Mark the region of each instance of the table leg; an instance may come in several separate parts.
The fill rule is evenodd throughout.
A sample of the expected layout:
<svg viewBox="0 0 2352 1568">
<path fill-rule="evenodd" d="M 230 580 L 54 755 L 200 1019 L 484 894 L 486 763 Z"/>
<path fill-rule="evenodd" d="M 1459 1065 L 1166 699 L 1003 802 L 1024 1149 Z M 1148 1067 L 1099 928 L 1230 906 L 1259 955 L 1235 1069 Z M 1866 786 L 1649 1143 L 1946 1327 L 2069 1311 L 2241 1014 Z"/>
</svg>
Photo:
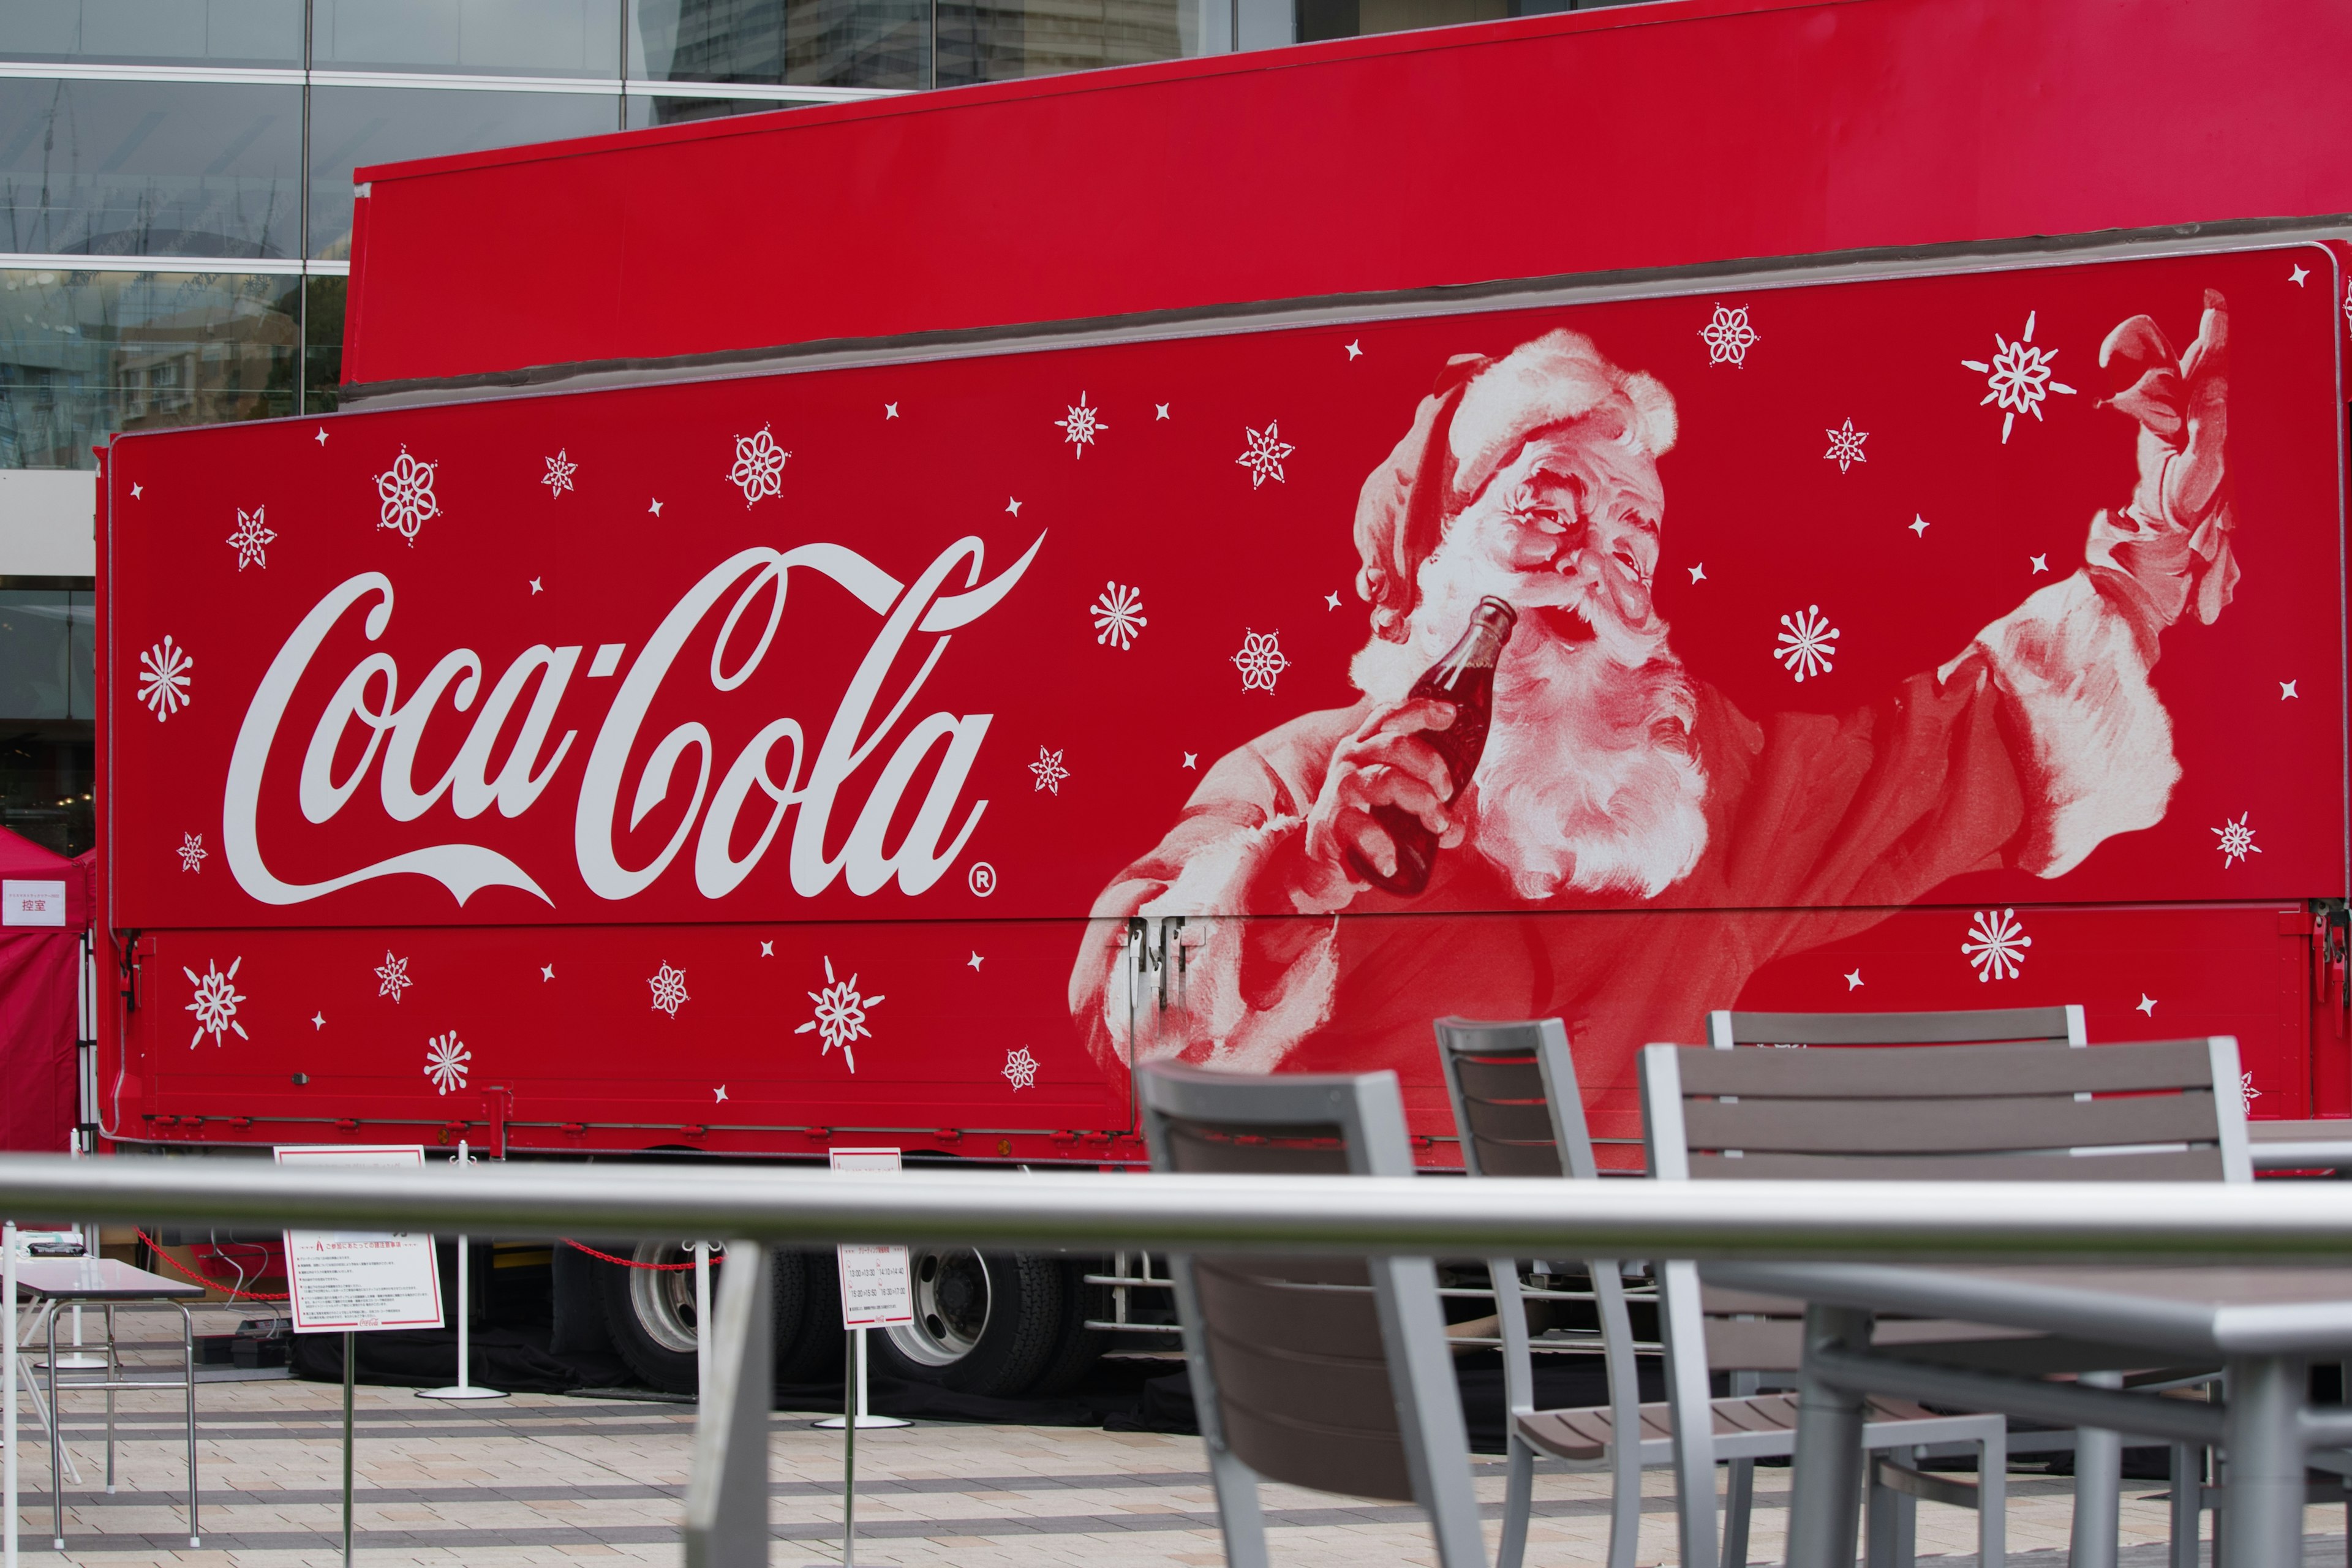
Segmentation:
<svg viewBox="0 0 2352 1568">
<path fill-rule="evenodd" d="M 58 1378 L 57 1315 L 53 1302 L 47 1315 L 46 1329 L 47 1362 L 46 1373 L 48 1394 L 53 1511 L 53 1549 L 60 1552 L 65 1550 L 62 1500 L 64 1483 L 61 1460 L 61 1412 L 59 1408 Z"/>
<path fill-rule="evenodd" d="M 198 1466 L 196 1438 L 196 1384 L 194 1376 L 193 1314 L 185 1305 L 181 1305 L 184 1333 L 184 1368 L 186 1421 L 189 1539 L 191 1549 L 200 1547 L 200 1517 Z"/>
<path fill-rule="evenodd" d="M 1801 1384 L 1787 1562 L 1790 1568 L 1849 1568 L 1855 1561 L 1863 1471 L 1864 1401 L 1859 1394 L 1824 1383 L 1811 1368 L 1815 1352 L 1832 1348 L 1866 1353 L 1871 1342 L 1873 1315 L 1868 1310 L 1811 1304 L 1808 1307 L 1804 1329 L 1805 1366 Z"/>
<path fill-rule="evenodd" d="M 2070 1540 L 2070 1568 L 2116 1568 L 2119 1545 L 2120 1474 L 2123 1445 L 2120 1433 L 2096 1428 L 2076 1429 L 2074 1495 Z M 2083 1373 L 2077 1381 L 2084 1386 L 2116 1389 L 2122 1387 L 2122 1375 L 2115 1372 Z"/>
<path fill-rule="evenodd" d="M 115 1384 L 121 1381 L 116 1350 L 115 1308 L 110 1303 L 102 1309 L 105 1328 L 106 1399 L 106 1468 L 105 1490 L 111 1496 L 117 1489 L 116 1440 L 117 1404 Z"/>
<path fill-rule="evenodd" d="M 2226 1491 L 2217 1535 L 2217 1559 L 2242 1565 L 2297 1563 L 2302 1561 L 2302 1525 L 2305 1497 L 2305 1450 L 2299 1426 L 2307 1394 L 2307 1370 L 2303 1361 L 2275 1356 L 2238 1358 L 2231 1361 L 2224 1431 L 2227 1454 Z"/>
</svg>

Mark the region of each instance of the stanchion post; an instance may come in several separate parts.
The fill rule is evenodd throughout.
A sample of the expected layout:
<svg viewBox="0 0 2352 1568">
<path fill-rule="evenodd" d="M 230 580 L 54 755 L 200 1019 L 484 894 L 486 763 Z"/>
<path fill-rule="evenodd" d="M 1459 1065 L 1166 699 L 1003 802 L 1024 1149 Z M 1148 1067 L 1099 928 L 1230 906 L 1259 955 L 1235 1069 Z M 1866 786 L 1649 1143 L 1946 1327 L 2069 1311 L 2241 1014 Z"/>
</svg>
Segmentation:
<svg viewBox="0 0 2352 1568">
<path fill-rule="evenodd" d="M 342 1558 L 345 1568 L 351 1568 L 353 1546 L 353 1510 L 355 1358 L 356 1332 L 347 1331 L 343 1335 L 343 1451 L 342 1476 Z"/>
<path fill-rule="evenodd" d="M 5 1476 L 0 1481 L 0 1509 L 5 1509 L 5 1523 L 0 1523 L 0 1538 L 5 1538 L 5 1568 L 18 1568 L 18 1326 L 16 1302 L 16 1227 L 13 1221 L 0 1223 L 0 1305 L 5 1305 L 7 1328 L 5 1350 L 5 1372 L 0 1373 L 0 1382 L 5 1382 L 5 1416 L 0 1416 L 0 1440 L 5 1440 L 5 1458 L 0 1459 Z"/>
<path fill-rule="evenodd" d="M 706 1403 L 709 1396 L 711 1342 L 709 1329 L 709 1247 L 708 1241 L 697 1240 L 693 1245 L 693 1267 L 696 1316 L 696 1339 L 698 1378 L 698 1404 Z"/>
<path fill-rule="evenodd" d="M 457 1377 L 455 1384 L 439 1388 L 416 1391 L 419 1397 L 444 1400 L 466 1400 L 506 1398 L 506 1392 L 470 1384 L 470 1237 L 461 1234 L 457 1239 Z M 471 1163 L 468 1144 L 461 1138 L 455 1167 L 461 1172 Z"/>
<path fill-rule="evenodd" d="M 845 1391 L 844 1428 L 845 1434 L 845 1510 L 843 1568 L 854 1568 L 855 1515 L 855 1456 L 856 1436 L 864 1402 L 865 1369 L 865 1331 L 858 1329 L 848 1331 L 847 1360 L 855 1392 Z"/>
</svg>

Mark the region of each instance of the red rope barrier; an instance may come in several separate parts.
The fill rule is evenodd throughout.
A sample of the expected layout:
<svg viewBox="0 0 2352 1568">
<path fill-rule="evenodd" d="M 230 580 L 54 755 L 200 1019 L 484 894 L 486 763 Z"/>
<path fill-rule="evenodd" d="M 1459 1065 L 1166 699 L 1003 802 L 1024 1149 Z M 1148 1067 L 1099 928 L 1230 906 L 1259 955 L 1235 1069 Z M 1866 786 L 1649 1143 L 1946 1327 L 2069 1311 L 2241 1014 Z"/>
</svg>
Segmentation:
<svg viewBox="0 0 2352 1568">
<path fill-rule="evenodd" d="M 289 1299 L 286 1293 L 252 1292 L 220 1284 L 186 1268 L 171 1256 L 144 1231 L 134 1226 L 134 1231 L 158 1258 L 169 1265 L 173 1270 L 207 1288 L 220 1289 L 235 1299 L 268 1301 L 284 1301 Z"/>
<path fill-rule="evenodd" d="M 595 1249 L 570 1238 L 560 1238 L 562 1243 L 598 1259 L 625 1268 L 654 1271 L 679 1271 L 690 1269 L 695 1266 L 691 1260 L 672 1264 L 655 1264 L 640 1263 Z"/>
</svg>

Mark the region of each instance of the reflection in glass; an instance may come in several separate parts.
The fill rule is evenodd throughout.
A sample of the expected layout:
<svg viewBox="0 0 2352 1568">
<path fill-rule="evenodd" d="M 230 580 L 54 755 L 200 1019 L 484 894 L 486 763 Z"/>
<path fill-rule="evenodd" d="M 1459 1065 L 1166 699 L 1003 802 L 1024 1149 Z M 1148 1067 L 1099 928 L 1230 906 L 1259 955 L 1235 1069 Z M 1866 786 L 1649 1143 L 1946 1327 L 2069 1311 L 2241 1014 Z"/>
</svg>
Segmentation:
<svg viewBox="0 0 2352 1568">
<path fill-rule="evenodd" d="M 621 125 L 619 94 L 319 87 L 312 89 L 310 255 L 341 258 L 349 256 L 353 170 L 358 166 L 612 132 Z"/>
<path fill-rule="evenodd" d="M 301 89 L 294 87 L 0 79 L 0 250 L 19 253 L 281 258 L 299 253 Z"/>
<path fill-rule="evenodd" d="M 94 597 L 89 591 L 0 587 L 0 721 L 86 719 L 92 718 Z"/>
<path fill-rule="evenodd" d="M 0 271 L 0 468 L 93 468 L 90 448 L 118 432 L 291 414 L 296 339 L 294 279 L 282 276 L 100 273 L 25 269 Z"/>
<path fill-rule="evenodd" d="M 610 78 L 618 76 L 621 0 L 315 0 L 313 60 L 315 68 L 396 70 Z"/>
<path fill-rule="evenodd" d="M 0 58 L 42 61 L 299 68 L 302 62 L 302 0 L 6 0 L 0 4 Z"/>
<path fill-rule="evenodd" d="M 635 94 L 627 100 L 627 128 L 641 129 L 786 110 L 803 106 L 789 101 L 768 99 L 655 97 Z"/>
<path fill-rule="evenodd" d="M 940 87 L 1047 75 L 1176 58 L 1182 54 L 1178 0 L 985 0 L 981 3 L 940 3 L 938 9 Z"/>
<path fill-rule="evenodd" d="M 76 856 L 95 845 L 92 723 L 86 720 L 0 721 L 0 825 L 59 854 Z M 82 670 L 94 668 L 87 650 L 80 655 Z"/>
<path fill-rule="evenodd" d="M 306 283 L 307 310 L 303 323 L 305 340 L 304 414 L 328 414 L 339 407 L 347 279 L 342 277 L 310 277 Z"/>
<path fill-rule="evenodd" d="M 734 82 L 915 89 L 929 87 L 929 36 L 932 0 L 635 0 L 630 41 L 632 78 L 682 82 Z"/>
</svg>

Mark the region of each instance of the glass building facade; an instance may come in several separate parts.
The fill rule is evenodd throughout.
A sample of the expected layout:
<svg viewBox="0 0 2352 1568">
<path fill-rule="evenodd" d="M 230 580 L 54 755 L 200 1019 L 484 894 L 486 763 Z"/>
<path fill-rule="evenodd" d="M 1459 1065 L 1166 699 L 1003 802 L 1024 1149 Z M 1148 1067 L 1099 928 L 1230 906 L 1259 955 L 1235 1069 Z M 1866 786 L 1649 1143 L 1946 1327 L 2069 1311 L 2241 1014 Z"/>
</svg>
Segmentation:
<svg viewBox="0 0 2352 1568">
<path fill-rule="evenodd" d="M 0 470 L 92 468 L 93 449 L 117 432 L 331 410 L 337 398 L 355 167 L 709 118 L 1576 6 L 1580 0 L 0 0 Z M 0 824 L 73 854 L 90 847 L 90 581 L 0 576 Z"/>
</svg>

